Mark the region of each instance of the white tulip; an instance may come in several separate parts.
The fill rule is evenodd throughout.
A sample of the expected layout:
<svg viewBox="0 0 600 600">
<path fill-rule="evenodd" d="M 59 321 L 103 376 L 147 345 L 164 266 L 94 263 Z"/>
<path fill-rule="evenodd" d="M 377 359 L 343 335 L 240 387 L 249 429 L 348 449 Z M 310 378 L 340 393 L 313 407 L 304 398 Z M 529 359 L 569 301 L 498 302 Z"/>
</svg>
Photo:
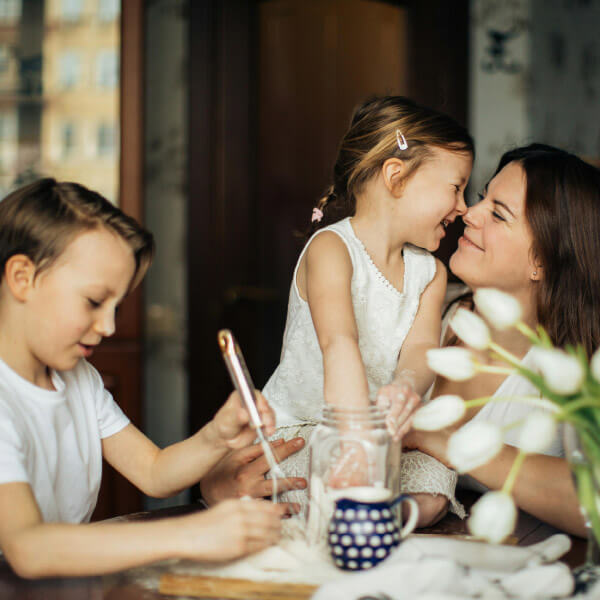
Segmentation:
<svg viewBox="0 0 600 600">
<path fill-rule="evenodd" d="M 466 409 L 464 400 L 458 396 L 454 395 L 443 395 L 431 400 L 416 411 L 413 418 L 413 428 L 417 430 L 428 431 L 434 431 L 439 430 L 452 424 L 459 420 L 465 413 Z"/>
<path fill-rule="evenodd" d="M 522 310 L 520 303 L 512 296 L 499 290 L 491 288 L 480 288 L 474 294 L 474 301 L 478 310 L 495 328 L 500 330 L 508 328 L 515 325 L 521 318 Z"/>
<path fill-rule="evenodd" d="M 501 491 L 493 491 L 485 494 L 473 505 L 468 523 L 469 530 L 477 537 L 482 538 L 492 543 L 500 543 L 513 531 L 516 523 L 517 515 L 517 510 L 513 500 L 509 495 Z"/>
<path fill-rule="evenodd" d="M 542 453 L 550 446 L 556 435 L 557 423 L 551 414 L 545 411 L 534 411 L 527 416 L 520 430 L 518 447 L 528 453 Z"/>
<path fill-rule="evenodd" d="M 468 472 L 486 463 L 499 453 L 503 445 L 503 436 L 500 427 L 490 422 L 484 421 L 470 421 L 449 437 L 447 451 L 447 458 L 460 474 Z"/>
<path fill-rule="evenodd" d="M 469 379 L 476 373 L 476 365 L 473 355 L 467 350 L 463 348 L 453 347 L 438 349 L 432 349 L 427 351 L 427 364 L 433 371 L 451 380 L 460 381 Z"/>
<path fill-rule="evenodd" d="M 590 366 L 592 374 L 594 378 L 597 382 L 600 382 L 600 347 L 593 355 L 591 359 Z"/>
<path fill-rule="evenodd" d="M 489 329 L 483 319 L 471 311 L 464 308 L 459 308 L 450 321 L 450 326 L 459 338 L 469 346 L 479 350 L 484 350 L 489 346 L 491 339 Z"/>
<path fill-rule="evenodd" d="M 584 376 L 584 371 L 578 360 L 574 357 L 561 350 L 535 347 L 533 354 L 533 361 L 550 389 L 557 394 L 568 395 L 575 393 L 580 389 Z"/>
</svg>

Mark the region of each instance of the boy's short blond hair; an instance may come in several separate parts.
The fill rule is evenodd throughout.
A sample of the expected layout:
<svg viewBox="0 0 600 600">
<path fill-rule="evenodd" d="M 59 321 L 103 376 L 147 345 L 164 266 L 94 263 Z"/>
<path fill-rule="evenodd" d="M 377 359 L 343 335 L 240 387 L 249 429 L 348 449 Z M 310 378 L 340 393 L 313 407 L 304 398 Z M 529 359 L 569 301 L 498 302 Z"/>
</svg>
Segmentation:
<svg viewBox="0 0 600 600">
<path fill-rule="evenodd" d="M 124 213 L 101 195 L 79 184 L 70 182 L 58 182 L 52 178 L 45 178 L 18 189 L 7 196 L 0 203 L 0 282 L 7 260 L 18 253 L 29 257 L 36 267 L 36 275 L 50 267 L 63 252 L 69 243 L 82 233 L 103 227 L 125 241 L 131 249 L 137 266 L 130 286 L 131 290 L 142 280 L 152 261 L 154 253 L 154 242 L 152 234 L 141 226 L 136 220 Z"/>
</svg>

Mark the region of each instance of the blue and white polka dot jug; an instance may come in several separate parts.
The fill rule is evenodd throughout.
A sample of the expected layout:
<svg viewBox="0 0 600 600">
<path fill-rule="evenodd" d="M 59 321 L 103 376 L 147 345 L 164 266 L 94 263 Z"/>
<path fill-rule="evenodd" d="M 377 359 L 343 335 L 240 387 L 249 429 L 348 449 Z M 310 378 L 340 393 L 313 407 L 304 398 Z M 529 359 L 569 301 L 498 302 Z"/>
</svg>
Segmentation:
<svg viewBox="0 0 600 600">
<path fill-rule="evenodd" d="M 385 499 L 386 490 L 371 488 L 353 488 L 351 497 L 339 498 L 336 502 L 334 512 L 329 524 L 328 539 L 331 555 L 336 566 L 346 570 L 361 570 L 368 569 L 385 559 L 416 526 L 418 515 L 418 507 L 416 501 L 406 493 L 391 500 Z M 402 502 L 408 502 L 411 508 L 407 523 L 400 529 L 396 520 L 394 507 Z M 374 500 L 378 496 L 382 499 Z"/>
</svg>

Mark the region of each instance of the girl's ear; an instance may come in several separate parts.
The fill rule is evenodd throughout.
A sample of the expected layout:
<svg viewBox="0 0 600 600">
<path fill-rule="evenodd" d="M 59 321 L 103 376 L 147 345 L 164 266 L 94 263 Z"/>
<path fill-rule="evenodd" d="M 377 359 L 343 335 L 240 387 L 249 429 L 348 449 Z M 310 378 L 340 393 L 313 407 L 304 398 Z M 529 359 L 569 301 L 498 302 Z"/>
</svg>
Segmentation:
<svg viewBox="0 0 600 600">
<path fill-rule="evenodd" d="M 397 158 L 389 158 L 383 163 L 382 170 L 383 181 L 384 181 L 386 187 L 391 194 L 397 197 L 401 195 L 404 184 L 406 169 L 406 162 Z"/>
<path fill-rule="evenodd" d="M 10 257 L 5 264 L 4 274 L 4 278 L 9 289 L 14 297 L 20 302 L 24 302 L 27 298 L 28 292 L 33 285 L 36 271 L 35 266 L 31 259 L 25 255 L 21 254 L 17 254 Z"/>
</svg>

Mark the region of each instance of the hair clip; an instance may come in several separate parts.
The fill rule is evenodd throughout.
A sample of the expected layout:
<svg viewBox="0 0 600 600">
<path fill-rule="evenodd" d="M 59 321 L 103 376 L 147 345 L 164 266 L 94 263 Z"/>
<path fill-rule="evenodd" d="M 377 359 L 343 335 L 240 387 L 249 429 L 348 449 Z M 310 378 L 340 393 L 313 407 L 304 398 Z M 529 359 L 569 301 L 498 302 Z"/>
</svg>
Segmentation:
<svg viewBox="0 0 600 600">
<path fill-rule="evenodd" d="M 396 129 L 396 138 L 397 144 L 400 150 L 402 151 L 407 149 L 408 145 L 404 136 L 400 131 L 399 129 Z"/>
<path fill-rule="evenodd" d="M 316 207 L 314 207 L 312 213 L 311 222 L 320 222 L 322 219 L 324 215 L 322 210 Z"/>
</svg>

